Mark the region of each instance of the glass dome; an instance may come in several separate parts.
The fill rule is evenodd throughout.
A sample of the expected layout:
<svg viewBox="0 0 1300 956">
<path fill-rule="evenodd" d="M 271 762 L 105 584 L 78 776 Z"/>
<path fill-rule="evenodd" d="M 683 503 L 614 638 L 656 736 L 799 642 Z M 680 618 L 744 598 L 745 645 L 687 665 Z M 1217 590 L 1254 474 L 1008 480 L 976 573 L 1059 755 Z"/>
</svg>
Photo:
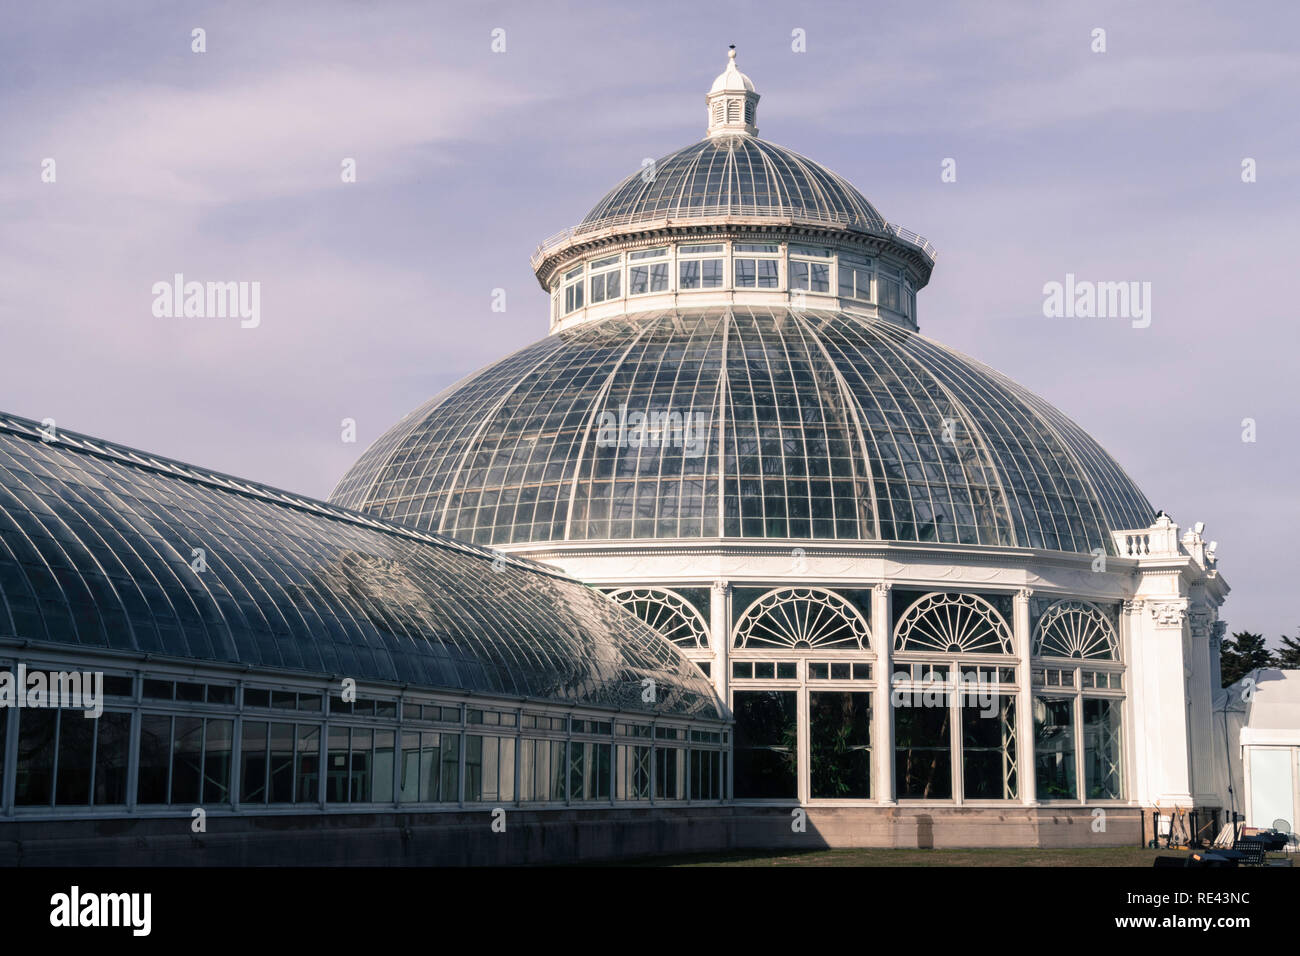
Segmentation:
<svg viewBox="0 0 1300 956">
<path fill-rule="evenodd" d="M 1022 546 L 1071 552 L 1113 551 L 1111 530 L 1149 525 L 1152 508 L 1133 482 L 1095 441 L 1057 410 L 1000 374 L 921 335 L 882 321 L 837 312 L 732 306 L 618 316 L 557 332 L 465 379 L 410 414 L 376 442 L 338 483 L 332 501 L 406 524 L 484 544 L 674 538 L 827 539 Z"/>
<path fill-rule="evenodd" d="M 858 190 L 841 177 L 793 151 L 752 136 L 729 136 L 702 140 L 658 160 L 651 171 L 639 170 L 610 191 L 585 217 L 575 231 L 584 232 L 610 226 L 630 226 L 657 220 L 708 217 L 765 217 L 815 222 L 883 234 L 887 222 Z"/>
<path fill-rule="evenodd" d="M 717 717 L 713 689 L 697 670 L 642 621 L 573 579 L 529 562 L 500 556 L 289 494 L 63 431 L 52 441 L 37 423 L 0 415 L 0 643 L 18 641 L 275 670 L 596 705 L 634 711 Z M 659 688 L 654 705 L 642 702 L 646 677 Z"/>
</svg>

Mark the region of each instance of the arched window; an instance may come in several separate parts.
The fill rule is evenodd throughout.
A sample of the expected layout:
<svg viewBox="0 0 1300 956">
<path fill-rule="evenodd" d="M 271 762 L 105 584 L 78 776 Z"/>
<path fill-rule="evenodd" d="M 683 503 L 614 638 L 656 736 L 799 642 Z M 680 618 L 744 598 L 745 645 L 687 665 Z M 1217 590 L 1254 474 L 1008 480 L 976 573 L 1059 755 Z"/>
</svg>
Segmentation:
<svg viewBox="0 0 1300 956">
<path fill-rule="evenodd" d="M 970 653 L 1012 653 L 1012 634 L 1004 619 L 992 605 L 976 595 L 935 593 L 924 596 L 907 609 L 896 626 L 894 647 L 895 651 L 916 651 Z"/>
<path fill-rule="evenodd" d="M 831 591 L 819 588 L 787 588 L 770 592 L 757 600 L 741 616 L 735 628 L 734 646 L 740 648 L 825 649 L 865 650 L 870 648 L 869 628 L 861 613 L 847 600 Z"/>
<path fill-rule="evenodd" d="M 657 588 L 625 588 L 611 592 L 608 596 L 626 607 L 665 637 L 679 646 L 686 648 L 704 648 L 708 646 L 708 628 L 700 614 L 684 599 L 670 590 Z"/>
<path fill-rule="evenodd" d="M 1063 600 L 1052 605 L 1039 617 L 1033 647 L 1033 655 L 1107 661 L 1118 660 L 1118 638 L 1113 624 L 1101 609 L 1091 603 Z"/>
</svg>

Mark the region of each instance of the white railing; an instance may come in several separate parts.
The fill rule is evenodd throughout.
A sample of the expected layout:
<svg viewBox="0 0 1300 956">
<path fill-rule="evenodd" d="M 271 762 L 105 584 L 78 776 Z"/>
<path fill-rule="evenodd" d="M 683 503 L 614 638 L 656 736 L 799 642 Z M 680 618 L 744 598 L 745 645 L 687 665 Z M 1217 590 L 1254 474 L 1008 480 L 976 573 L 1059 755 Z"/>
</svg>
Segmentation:
<svg viewBox="0 0 1300 956">
<path fill-rule="evenodd" d="M 1122 530 L 1112 532 L 1117 553 L 1121 557 L 1140 559 L 1154 557 L 1175 557 L 1181 554 L 1177 533 L 1179 527 L 1165 516 L 1161 516 L 1151 527 L 1144 529 Z"/>
<path fill-rule="evenodd" d="M 629 225 L 647 228 L 661 228 L 678 225 L 695 225 L 720 218 L 733 218 L 739 221 L 774 219 L 784 220 L 796 225 L 837 226 L 870 235 L 883 235 L 880 230 L 863 225 L 860 220 L 853 216 L 812 211 L 802 207 L 776 206 L 756 206 L 744 204 L 724 204 L 690 208 L 687 215 L 647 219 L 638 213 L 626 213 L 581 224 L 561 231 L 541 241 L 530 260 L 534 272 L 551 253 L 573 240 Z M 885 222 L 883 233 L 919 250 L 934 264 L 938 250 L 924 237 L 895 224 Z"/>
</svg>

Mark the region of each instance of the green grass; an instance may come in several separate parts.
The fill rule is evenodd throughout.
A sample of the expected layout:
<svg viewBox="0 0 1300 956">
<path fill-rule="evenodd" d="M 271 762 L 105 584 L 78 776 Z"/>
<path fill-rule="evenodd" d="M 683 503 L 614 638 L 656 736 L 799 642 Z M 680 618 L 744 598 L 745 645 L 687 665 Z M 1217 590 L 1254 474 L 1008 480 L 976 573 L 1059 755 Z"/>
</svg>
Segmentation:
<svg viewBox="0 0 1300 956">
<path fill-rule="evenodd" d="M 1070 849 L 1009 849 L 1005 848 L 924 850 L 912 849 L 838 849 L 799 851 L 759 850 L 694 856 L 649 858 L 619 865 L 655 866 L 806 867 L 918 867 L 942 866 L 965 867 L 1103 867 L 1132 866 L 1150 868 L 1156 855 L 1186 855 L 1185 851 L 1144 849 L 1135 847 Z"/>
</svg>

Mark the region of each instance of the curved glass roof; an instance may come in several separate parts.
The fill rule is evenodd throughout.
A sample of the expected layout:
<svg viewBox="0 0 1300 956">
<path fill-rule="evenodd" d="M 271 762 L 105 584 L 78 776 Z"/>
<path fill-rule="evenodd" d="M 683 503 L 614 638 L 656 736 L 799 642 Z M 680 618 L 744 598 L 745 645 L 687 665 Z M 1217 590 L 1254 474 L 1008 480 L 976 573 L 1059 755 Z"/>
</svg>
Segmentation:
<svg viewBox="0 0 1300 956">
<path fill-rule="evenodd" d="M 713 689 L 694 666 L 635 616 L 578 582 L 533 564 L 344 511 L 335 507 L 70 433 L 45 442 L 34 423 L 0 414 L 0 637 L 226 664 L 588 704 L 664 714 L 718 716 Z M 644 678 L 657 681 L 657 704 L 641 703 Z M 194 571 L 195 548 L 203 548 L 206 569 Z"/>
<path fill-rule="evenodd" d="M 741 216 L 796 218 L 882 232 L 887 224 L 874 207 L 847 181 L 819 164 L 785 148 L 750 136 L 730 136 L 703 140 L 679 150 L 657 161 L 651 177 L 639 169 L 607 194 L 574 231 L 674 218 Z"/>
<path fill-rule="evenodd" d="M 554 333 L 457 384 L 410 414 L 376 442 L 341 480 L 331 500 L 382 517 L 484 544 L 586 540 L 718 537 L 925 541 L 1114 553 L 1110 530 L 1148 526 L 1152 508 L 1133 482 L 1098 444 L 1059 411 L 995 371 L 931 340 L 888 323 L 836 312 L 721 307 L 620 316 Z M 658 431 L 635 427 L 635 413 L 667 415 Z M 700 430 L 673 429 L 673 413 Z"/>
</svg>

